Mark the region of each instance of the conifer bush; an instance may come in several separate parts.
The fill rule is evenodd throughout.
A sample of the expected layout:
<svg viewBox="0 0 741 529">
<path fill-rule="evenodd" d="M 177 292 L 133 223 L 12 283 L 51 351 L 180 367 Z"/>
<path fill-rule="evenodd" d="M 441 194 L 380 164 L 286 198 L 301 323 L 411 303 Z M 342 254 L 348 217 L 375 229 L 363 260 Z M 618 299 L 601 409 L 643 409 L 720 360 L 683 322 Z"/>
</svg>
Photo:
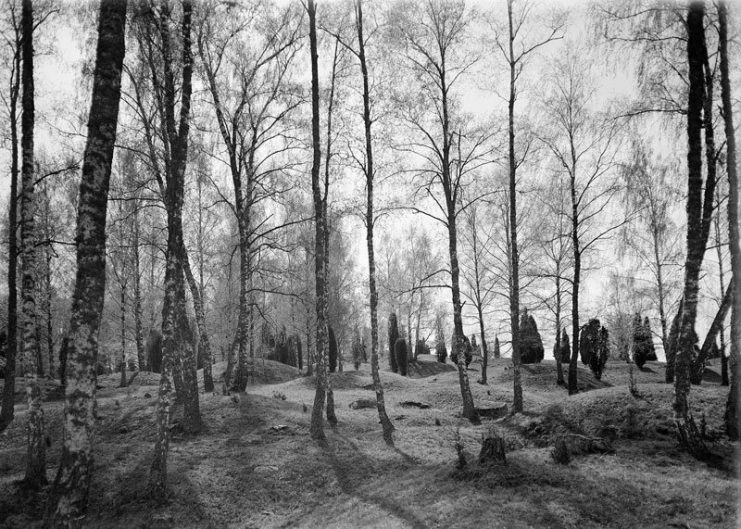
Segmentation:
<svg viewBox="0 0 741 529">
<path fill-rule="evenodd" d="M 337 343 L 334 331 L 332 327 L 328 325 L 329 351 L 329 372 L 333 373 L 337 370 L 338 348 Z"/>
<path fill-rule="evenodd" d="M 407 376 L 408 370 L 408 363 L 407 346 L 405 338 L 398 338 L 395 345 L 396 362 L 398 369 L 398 373 L 403 376 Z"/>
<path fill-rule="evenodd" d="M 392 372 L 397 373 L 398 369 L 395 352 L 395 345 L 400 336 L 399 333 L 398 322 L 396 314 L 392 312 L 389 317 L 388 323 L 389 363 Z"/>
<path fill-rule="evenodd" d="M 352 347 L 352 351 L 353 363 L 355 370 L 359 369 L 361 362 L 362 364 L 363 354 L 362 345 L 359 333 L 356 329 L 353 339 Z"/>
<path fill-rule="evenodd" d="M 589 320 L 589 322 L 581 328 L 579 347 L 582 363 L 589 365 L 590 368 L 596 378 L 600 380 L 606 363 L 609 356 L 609 334 L 606 328 L 602 326 L 599 319 L 594 318 Z"/>
<path fill-rule="evenodd" d="M 526 308 L 522 311 L 520 323 L 519 339 L 521 363 L 526 364 L 538 363 L 542 361 L 544 357 L 544 349 L 541 337 L 538 331 L 537 325 L 533 317 L 529 315 Z"/>
<path fill-rule="evenodd" d="M 438 318 L 437 326 L 436 347 L 436 351 L 438 362 L 442 363 L 446 363 L 447 354 L 447 349 L 445 341 L 444 332 L 440 321 Z"/>
<path fill-rule="evenodd" d="M 642 322 L 640 313 L 636 313 L 633 318 L 632 335 L 632 357 L 633 361 L 640 370 L 644 365 L 647 361 L 656 361 L 655 345 L 654 347 L 649 321 L 647 317 Z"/>
</svg>

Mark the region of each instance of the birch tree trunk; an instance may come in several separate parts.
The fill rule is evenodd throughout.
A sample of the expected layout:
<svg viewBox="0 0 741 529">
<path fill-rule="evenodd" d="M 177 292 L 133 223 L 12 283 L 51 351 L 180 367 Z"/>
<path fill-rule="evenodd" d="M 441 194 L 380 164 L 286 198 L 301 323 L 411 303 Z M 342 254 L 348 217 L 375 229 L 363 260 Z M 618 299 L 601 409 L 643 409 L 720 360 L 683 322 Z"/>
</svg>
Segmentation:
<svg viewBox="0 0 741 529">
<path fill-rule="evenodd" d="M 46 511 L 45 526 L 51 528 L 65 528 L 79 522 L 87 507 L 93 462 L 92 452 L 98 347 L 98 332 L 103 306 L 105 286 L 105 236 L 107 201 L 119 106 L 122 68 L 125 49 L 126 2 L 119 0 L 102 0 L 100 7 L 98 38 L 91 107 L 88 124 L 88 136 L 84 156 L 77 217 L 77 272 L 73 298 L 69 347 L 67 363 L 69 376 L 67 381 L 64 426 L 64 440 L 59 468 L 50 495 Z"/>
<path fill-rule="evenodd" d="M 731 278 L 732 298 L 731 315 L 730 360 L 731 368 L 730 387 L 725 416 L 726 431 L 730 439 L 738 440 L 741 434 L 741 418 L 738 412 L 741 387 L 741 325 L 741 249 L 739 245 L 739 220 L 738 213 L 739 207 L 737 165 L 735 137 L 735 131 L 733 122 L 731 89 L 729 73 L 727 6 L 725 0 L 719 0 L 718 5 L 720 46 L 721 94 L 725 124 L 725 130 L 727 146 L 727 167 L 729 186 L 728 217 L 729 223 L 729 241 L 732 273 Z"/>
<path fill-rule="evenodd" d="M 26 394 L 28 407 L 27 446 L 26 472 L 24 480 L 27 486 L 36 489 L 47 483 L 44 435 L 44 417 L 42 407 L 42 393 L 37 378 L 37 363 L 39 355 L 38 320 L 36 301 L 37 258 L 35 226 L 34 124 L 33 33 L 33 9 L 31 0 L 23 0 L 21 21 L 23 38 L 22 53 L 23 58 L 22 79 L 23 92 L 21 125 L 22 133 L 21 143 L 22 159 L 21 202 L 21 289 L 22 309 L 21 318 L 23 330 L 22 341 L 24 375 L 26 379 Z"/>
<path fill-rule="evenodd" d="M 14 417 L 16 362 L 18 346 L 18 324 L 17 303 L 18 299 L 17 282 L 18 248 L 17 230 L 18 226 L 18 186 L 19 162 L 17 120 L 17 109 L 20 86 L 21 52 L 21 34 L 16 30 L 15 35 L 15 52 L 13 60 L 12 80 L 10 89 L 9 100 L 10 133 L 11 145 L 11 163 L 8 232 L 8 317 L 7 350 L 3 393 L 0 411 L 0 433 L 12 422 Z"/>
<path fill-rule="evenodd" d="M 386 412 L 383 386 L 380 379 L 378 353 L 379 342 L 378 337 L 378 294 L 376 286 L 374 244 L 374 174 L 370 104 L 369 78 L 365 52 L 365 46 L 363 26 L 362 0 L 358 0 L 356 6 L 356 23 L 358 35 L 359 58 L 363 80 L 363 118 L 365 135 L 366 159 L 365 171 L 366 181 L 366 214 L 365 218 L 369 271 L 370 310 L 371 322 L 371 369 L 374 388 L 376 395 L 377 410 L 385 442 L 389 445 L 393 445 L 393 433 L 394 427 Z"/>
<path fill-rule="evenodd" d="M 509 40 L 510 89 L 508 103 L 509 176 L 509 219 L 511 254 L 510 261 L 510 317 L 513 373 L 513 412 L 519 413 L 523 412 L 523 401 L 520 370 L 519 323 L 519 258 L 517 238 L 516 168 L 515 152 L 514 111 L 516 92 L 516 65 L 513 46 L 515 37 L 513 26 L 513 11 L 512 0 L 508 0 L 507 5 L 508 12 Z"/>
<path fill-rule="evenodd" d="M 690 423 L 688 396 L 690 388 L 690 365 L 694 348 L 694 328 L 698 301 L 699 277 L 705 248 L 702 239 L 702 138 L 701 133 L 703 125 L 702 115 L 704 95 L 703 65 L 704 31 L 703 27 L 705 10 L 704 3 L 695 1 L 689 5 L 687 20 L 687 29 L 688 35 L 687 48 L 689 67 L 689 89 L 687 123 L 688 146 L 687 244 L 682 312 L 680 321 L 679 342 L 675 358 L 674 403 L 675 423 L 680 440 L 690 451 L 701 450 Z"/>
<path fill-rule="evenodd" d="M 318 440 L 325 439 L 322 415 L 324 411 L 325 399 L 328 388 L 327 341 L 328 330 L 326 318 L 327 314 L 325 282 L 326 278 L 325 261 L 325 211 L 320 186 L 321 152 L 319 122 L 319 99 L 318 60 L 316 26 L 316 8 L 313 0 L 308 0 L 307 8 L 309 20 L 310 52 L 311 57 L 312 131 L 313 158 L 311 171 L 313 200 L 315 219 L 315 280 L 316 304 L 316 388 L 310 428 L 311 438 Z"/>
</svg>

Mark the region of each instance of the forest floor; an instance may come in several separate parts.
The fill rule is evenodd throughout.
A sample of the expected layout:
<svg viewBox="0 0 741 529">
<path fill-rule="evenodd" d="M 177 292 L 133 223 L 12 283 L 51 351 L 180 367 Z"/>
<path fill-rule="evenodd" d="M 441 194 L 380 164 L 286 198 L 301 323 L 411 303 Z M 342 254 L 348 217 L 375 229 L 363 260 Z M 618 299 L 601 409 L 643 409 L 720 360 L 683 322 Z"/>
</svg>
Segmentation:
<svg viewBox="0 0 741 529">
<path fill-rule="evenodd" d="M 312 442 L 308 434 L 315 379 L 299 376 L 297 369 L 266 361 L 254 366 L 255 378 L 244 395 L 200 394 L 205 431 L 194 438 L 174 434 L 168 463 L 171 494 L 168 503 L 156 504 L 147 497 L 145 487 L 155 433 L 153 415 L 157 391 L 157 374 L 140 373 L 129 388 L 119 388 L 117 375 L 99 379 L 94 476 L 85 528 L 175 529 L 276 528 L 283 527 L 328 528 L 382 527 L 387 528 L 591 528 L 727 528 L 738 527 L 738 455 L 720 433 L 727 389 L 710 380 L 692 388 L 690 398 L 695 419 L 705 421 L 709 446 L 718 456 L 711 466 L 693 459 L 677 448 L 671 412 L 672 386 L 663 384 L 664 366 L 649 362 L 647 371 L 635 371 L 639 398 L 628 391 L 628 365 L 609 362 L 601 382 L 579 366 L 580 393 L 571 397 L 555 383 L 555 365 L 551 362 L 522 367 L 525 413 L 483 422 L 476 426 L 460 419 L 461 400 L 457 372 L 428 356 L 410 379 L 382 371 L 387 408 L 396 429 L 392 449 L 383 442 L 376 409 L 350 409 L 354 400 L 374 398 L 369 366 L 332 375 L 339 425 L 326 428 L 327 442 Z M 25 452 L 25 403 L 17 405 L 15 422 L 0 437 L 0 528 L 38 528 L 46 493 L 19 492 L 17 482 L 23 477 Z M 473 364 L 468 372 L 477 407 L 512 405 L 512 362 L 501 358 L 489 366 L 489 385 L 476 384 L 481 366 Z M 613 438 L 614 453 L 576 456 L 566 466 L 556 464 L 550 456 L 555 437 L 566 432 Z M 53 399 L 44 405 L 50 447 L 47 454 L 49 479 L 53 479 L 60 456 L 63 401 Z M 505 438 L 507 465 L 481 468 L 476 464 L 482 437 L 492 427 Z M 469 462 L 462 472 L 456 470 L 456 440 L 462 443 Z M 402 406 L 406 400 L 427 404 L 429 408 Z M 225 366 L 217 363 L 213 373 L 220 376 Z"/>
</svg>

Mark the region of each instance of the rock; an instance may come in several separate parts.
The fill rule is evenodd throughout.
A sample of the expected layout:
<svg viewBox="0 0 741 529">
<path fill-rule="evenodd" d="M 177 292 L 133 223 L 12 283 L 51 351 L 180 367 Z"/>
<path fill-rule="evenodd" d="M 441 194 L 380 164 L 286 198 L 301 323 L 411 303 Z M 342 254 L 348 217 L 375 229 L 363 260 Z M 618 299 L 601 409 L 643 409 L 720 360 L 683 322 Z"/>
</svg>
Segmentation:
<svg viewBox="0 0 741 529">
<path fill-rule="evenodd" d="M 259 473 L 273 473 L 278 471 L 278 467 L 277 466 L 267 465 L 259 465 L 254 468 L 254 472 Z"/>
<path fill-rule="evenodd" d="M 280 431 L 287 430 L 289 427 L 287 425 L 279 424 L 280 425 L 275 425 L 271 427 L 272 430 L 276 431 Z"/>
<path fill-rule="evenodd" d="M 371 399 L 360 399 L 351 403 L 349 406 L 352 409 L 367 409 L 376 408 L 377 404 L 375 400 Z"/>
<path fill-rule="evenodd" d="M 144 394 L 144 398 L 148 399 L 152 397 L 152 395 L 148 392 Z"/>
<path fill-rule="evenodd" d="M 399 406 L 406 408 L 415 407 L 421 409 L 427 409 L 431 408 L 431 405 L 427 403 L 415 401 L 404 401 L 399 403 Z"/>
<path fill-rule="evenodd" d="M 508 414 L 508 407 L 506 404 L 482 403 L 482 407 L 477 407 L 476 410 L 481 418 L 498 419 L 504 417 Z"/>
</svg>

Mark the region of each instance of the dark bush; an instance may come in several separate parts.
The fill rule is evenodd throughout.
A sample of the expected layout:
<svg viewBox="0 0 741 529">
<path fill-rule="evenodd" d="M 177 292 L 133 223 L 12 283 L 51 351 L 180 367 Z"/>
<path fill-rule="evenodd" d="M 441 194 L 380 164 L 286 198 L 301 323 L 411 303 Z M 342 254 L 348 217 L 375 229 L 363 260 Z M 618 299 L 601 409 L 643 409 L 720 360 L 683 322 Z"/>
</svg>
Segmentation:
<svg viewBox="0 0 741 529">
<path fill-rule="evenodd" d="M 493 354 L 495 359 L 496 358 L 500 358 L 501 353 L 500 350 L 500 343 L 498 339 L 498 336 L 495 336 L 494 347 Z"/>
<path fill-rule="evenodd" d="M 363 359 L 364 353 L 359 333 L 358 333 L 356 329 L 353 340 L 352 347 L 352 352 L 353 362 L 355 370 L 358 370 Z"/>
<path fill-rule="evenodd" d="M 566 328 L 563 328 L 561 337 L 560 346 L 560 357 L 562 363 L 569 363 L 571 356 L 571 347 L 569 337 L 567 333 Z"/>
<path fill-rule="evenodd" d="M 145 345 L 146 354 L 150 371 L 157 373 L 161 373 L 162 363 L 162 334 L 157 330 L 153 328 L 150 332 Z"/>
<path fill-rule="evenodd" d="M 398 321 L 395 313 L 391 313 L 389 317 L 388 324 L 389 362 L 391 370 L 395 373 L 398 372 L 398 367 L 395 352 L 395 345 L 399 337 Z"/>
<path fill-rule="evenodd" d="M 609 335 L 607 330 L 601 325 L 599 319 L 590 319 L 586 325 L 581 328 L 579 347 L 582 363 L 589 365 L 590 368 L 596 378 L 600 380 L 607 360 L 609 356 Z"/>
<path fill-rule="evenodd" d="M 554 461 L 558 464 L 567 465 L 570 461 L 571 458 L 569 452 L 567 444 L 563 437 L 557 437 L 553 450 L 551 452 L 551 456 Z"/>
<path fill-rule="evenodd" d="M 396 340 L 395 348 L 396 362 L 398 369 L 399 374 L 403 376 L 407 376 L 408 358 L 408 354 L 406 341 L 403 337 Z"/>
<path fill-rule="evenodd" d="M 521 363 L 526 364 L 538 363 L 542 361 L 544 357 L 544 349 L 541 337 L 538 331 L 536 322 L 532 316 L 528 314 L 526 307 L 522 312 L 520 321 L 519 338 L 519 343 Z"/>
<path fill-rule="evenodd" d="M 444 334 L 441 323 L 438 317 L 437 325 L 436 346 L 435 344 L 438 362 L 442 363 L 446 362 L 447 355 L 447 351 Z"/>
<path fill-rule="evenodd" d="M 649 353 L 647 359 L 649 361 L 657 361 L 656 351 L 653 339 L 653 334 L 651 329 L 650 322 L 649 318 L 646 316 L 643 323 L 644 331 L 648 337 L 650 337 Z"/>
<path fill-rule="evenodd" d="M 427 344 L 425 340 L 417 340 L 414 353 L 415 359 L 420 355 L 430 355 L 430 348 Z"/>
<path fill-rule="evenodd" d="M 328 325 L 329 333 L 328 331 L 329 339 L 328 347 L 329 353 L 329 372 L 333 373 L 337 370 L 338 348 L 334 331 L 332 327 Z"/>
<path fill-rule="evenodd" d="M 651 333 L 650 328 L 645 325 L 642 321 L 639 313 L 635 313 L 633 320 L 632 333 L 632 358 L 634 363 L 640 368 L 644 367 L 645 362 L 650 360 L 651 358 L 656 359 L 655 350 Z M 648 324 L 648 320 L 646 317 L 646 324 Z"/>
</svg>

